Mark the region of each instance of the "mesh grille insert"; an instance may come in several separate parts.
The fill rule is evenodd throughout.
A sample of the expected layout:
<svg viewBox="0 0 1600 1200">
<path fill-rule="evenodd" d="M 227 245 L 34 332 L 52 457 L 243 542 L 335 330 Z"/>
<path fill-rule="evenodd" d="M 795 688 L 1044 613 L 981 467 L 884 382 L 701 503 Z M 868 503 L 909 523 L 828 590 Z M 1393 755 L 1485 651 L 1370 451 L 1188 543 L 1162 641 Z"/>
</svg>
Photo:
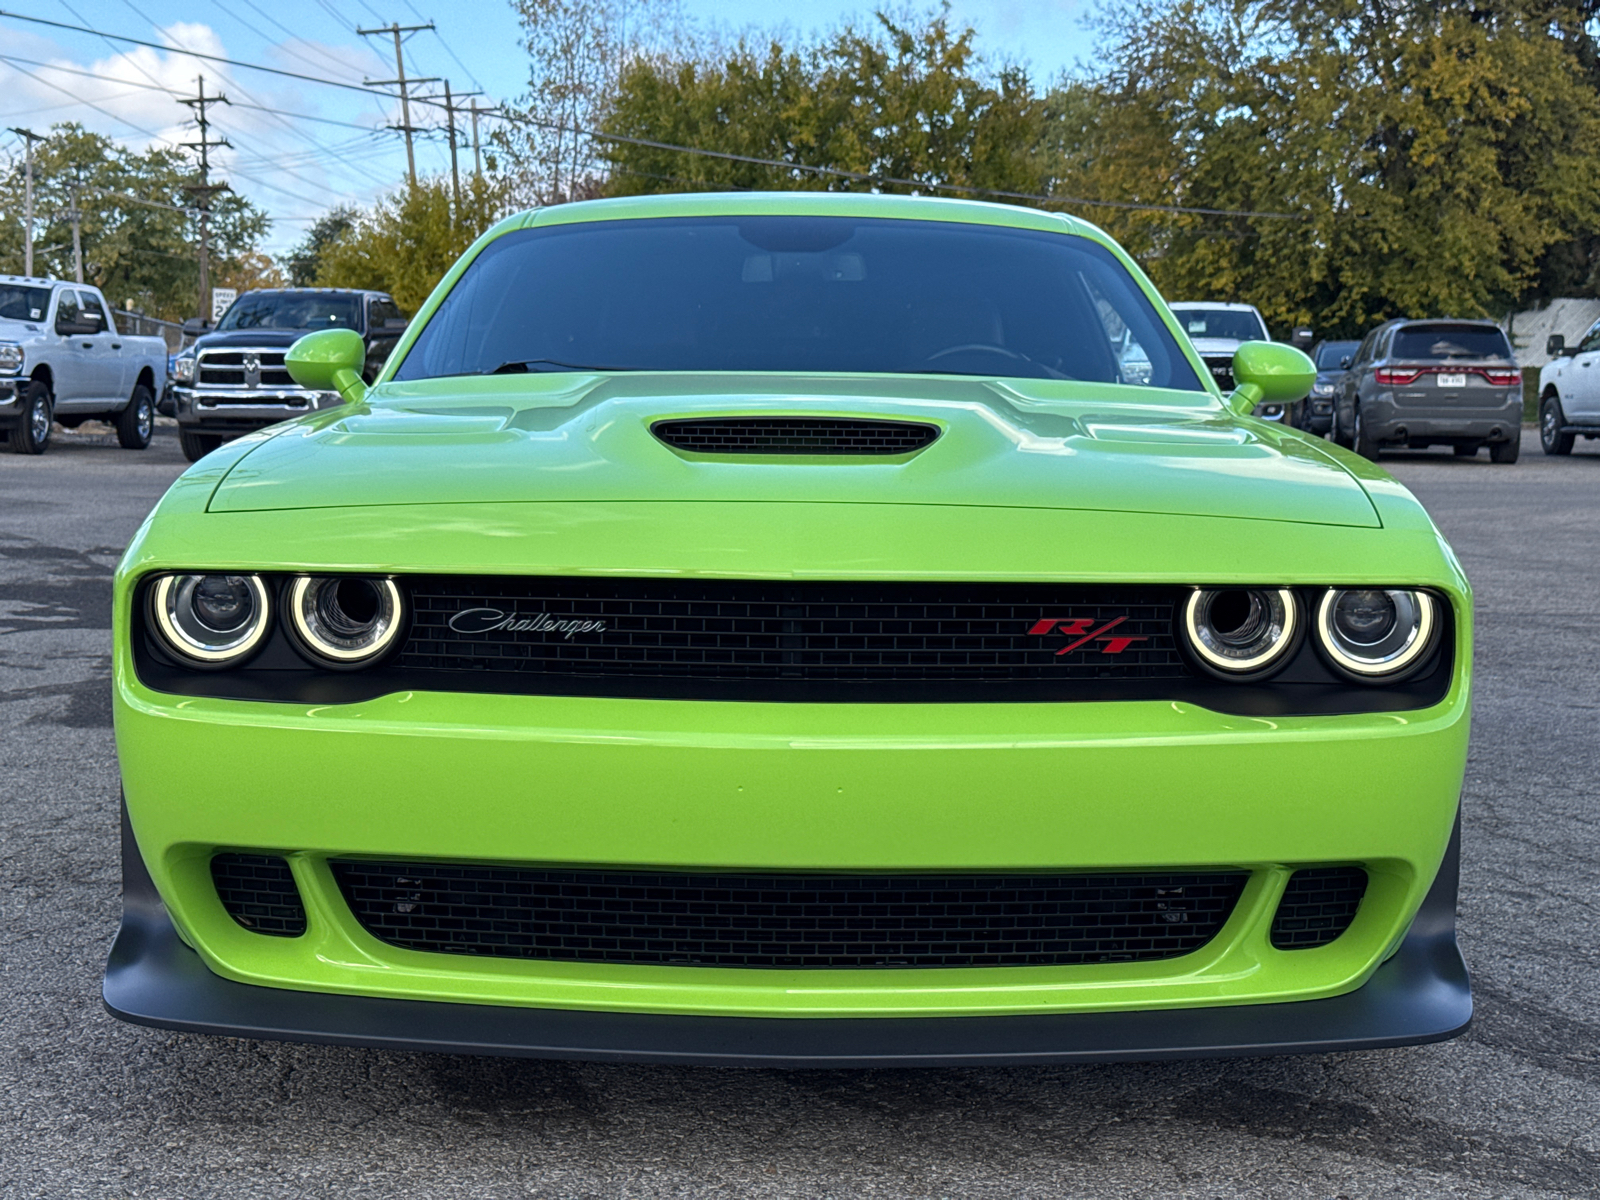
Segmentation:
<svg viewBox="0 0 1600 1200">
<path fill-rule="evenodd" d="M 673 448 L 696 453 L 726 455 L 903 455 L 922 449 L 938 437 L 938 427 L 929 424 L 883 420 L 810 418 L 763 418 L 743 417 L 661 421 L 652 425 L 652 433 Z"/>
<path fill-rule="evenodd" d="M 277 936 L 299 936 L 306 931 L 306 917 L 301 898 L 286 860 L 282 857 L 223 852 L 210 860 L 213 880 L 222 905 L 238 924 L 255 932 Z"/>
<path fill-rule="evenodd" d="M 541 677 L 778 682 L 883 681 L 949 685 L 952 699 L 1008 699 L 1007 692 L 976 696 L 972 683 L 1056 683 L 1073 680 L 1169 680 L 1189 677 L 1174 636 L 1175 588 L 1034 584 L 814 583 L 577 578 L 414 577 L 409 581 L 411 624 L 396 664 L 404 668 L 520 674 L 528 691 L 538 691 Z"/>
<path fill-rule="evenodd" d="M 1297 870 L 1291 877 L 1274 918 L 1271 930 L 1271 942 L 1278 949 L 1313 948 L 1331 943 L 1346 931 L 1355 916 L 1368 884 L 1368 874 L 1360 867 L 1347 866 Z"/>
<path fill-rule="evenodd" d="M 1232 910 L 1248 876 L 1243 873 L 1096 874 L 1069 876 L 953 875 L 809 876 L 530 869 L 420 863 L 334 861 L 329 865 L 362 927 L 382 941 L 412 950 L 550 960 L 759 968 L 993 967 L 1157 960 L 1191 953 L 1213 938 Z"/>
</svg>

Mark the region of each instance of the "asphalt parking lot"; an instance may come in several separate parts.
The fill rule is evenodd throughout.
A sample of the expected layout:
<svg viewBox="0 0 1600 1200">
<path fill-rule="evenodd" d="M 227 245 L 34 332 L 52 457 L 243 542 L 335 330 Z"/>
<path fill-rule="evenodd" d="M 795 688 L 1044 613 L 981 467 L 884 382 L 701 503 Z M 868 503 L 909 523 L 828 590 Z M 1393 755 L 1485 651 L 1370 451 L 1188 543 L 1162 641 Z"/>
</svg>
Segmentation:
<svg viewBox="0 0 1600 1200">
<path fill-rule="evenodd" d="M 776 1072 L 466 1059 L 189 1037 L 120 1024 L 99 1004 L 100 970 L 118 919 L 117 777 L 109 710 L 109 576 L 122 547 L 183 463 L 169 426 L 145 453 L 120 451 L 111 437 L 63 435 L 42 459 L 0 455 L 0 970 L 0 1195 L 22 1197 L 261 1197 L 1046 1196 L 1524 1197 L 1600 1195 L 1600 653 L 1594 613 L 1600 590 L 1600 445 L 1584 442 L 1570 459 L 1544 459 L 1530 429 L 1517 466 L 1453 459 L 1446 450 L 1393 457 L 1385 463 L 1422 498 L 1456 548 L 1476 589 L 1478 700 L 1466 787 L 1461 937 L 1474 977 L 1479 1017 L 1467 1036 L 1445 1045 L 1341 1056 L 1045 1069 Z"/>
</svg>

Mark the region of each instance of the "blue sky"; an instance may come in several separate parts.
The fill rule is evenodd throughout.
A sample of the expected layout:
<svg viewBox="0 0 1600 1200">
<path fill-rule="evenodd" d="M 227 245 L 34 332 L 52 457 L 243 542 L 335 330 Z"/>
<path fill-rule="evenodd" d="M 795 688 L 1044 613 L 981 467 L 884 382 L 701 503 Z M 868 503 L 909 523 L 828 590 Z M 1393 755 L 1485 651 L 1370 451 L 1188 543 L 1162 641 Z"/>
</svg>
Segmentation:
<svg viewBox="0 0 1600 1200">
<path fill-rule="evenodd" d="M 515 14 L 503 0 L 438 5 L 428 0 L 25 0 L 24 14 L 157 43 L 161 49 L 132 46 L 103 38 L 0 17 L 0 125 L 45 129 L 55 121 L 73 120 L 135 146 L 194 139 L 177 94 L 192 94 L 202 71 L 209 91 L 221 88 L 235 104 L 213 109 L 216 127 L 234 146 L 219 153 L 224 178 L 275 218 L 268 249 L 278 254 L 297 241 L 310 221 L 335 203 L 365 203 L 393 189 L 404 174 L 404 151 L 400 136 L 383 128 L 399 120 L 388 102 L 372 96 L 195 60 L 171 50 L 176 47 L 351 83 L 394 77 L 392 42 L 358 36 L 356 28 L 434 19 L 439 31 L 417 33 L 405 44 L 409 74 L 448 77 L 455 91 L 483 90 L 486 103 L 513 99 L 525 89 L 527 63 Z M 980 49 L 993 57 L 1023 61 L 1043 80 L 1071 70 L 1091 54 L 1094 39 L 1082 26 L 1086 0 L 952 0 L 952 17 L 977 27 Z M 700 29 L 809 32 L 871 13 L 871 7 L 830 0 L 789 0 L 780 6 L 755 0 L 682 0 L 683 13 Z M 442 135 L 419 140 L 418 170 L 448 170 L 448 152 Z"/>
</svg>

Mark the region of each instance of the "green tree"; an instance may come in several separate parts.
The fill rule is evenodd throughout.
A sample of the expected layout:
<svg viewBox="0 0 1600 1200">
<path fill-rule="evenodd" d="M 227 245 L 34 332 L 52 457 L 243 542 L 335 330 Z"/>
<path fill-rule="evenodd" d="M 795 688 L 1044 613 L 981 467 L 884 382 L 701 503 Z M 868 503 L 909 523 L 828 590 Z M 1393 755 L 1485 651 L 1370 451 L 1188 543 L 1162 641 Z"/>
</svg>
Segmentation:
<svg viewBox="0 0 1600 1200">
<path fill-rule="evenodd" d="M 1291 8 L 1244 0 L 1146 0 L 1122 11 L 1105 30 L 1110 71 L 1091 83 L 1059 91 L 1052 111 L 1072 117 L 1054 130 L 1055 189 L 1099 200 L 1293 216 L 1246 216 L 1093 208 L 1094 215 L 1139 256 L 1168 296 L 1254 301 L 1278 327 L 1310 322 L 1329 334 L 1354 334 L 1392 315 L 1501 315 L 1535 290 L 1547 255 L 1582 230 L 1600 228 L 1600 98 L 1579 53 L 1547 6 L 1330 0 Z"/>
<path fill-rule="evenodd" d="M 74 273 L 72 229 L 67 216 L 76 193 L 85 281 L 98 285 L 116 307 L 128 304 L 161 318 L 180 319 L 194 314 L 198 300 L 198 230 L 184 186 L 197 181 L 190 157 L 175 149 L 127 150 L 74 124 L 60 124 L 34 149 L 35 272 L 70 279 Z M 269 229 L 269 219 L 239 194 L 224 191 L 214 198 L 210 229 L 213 270 L 219 276 L 239 270 Z M 24 158 L 16 154 L 0 174 L 0 273 L 23 272 Z"/>
<path fill-rule="evenodd" d="M 990 71 L 976 53 L 972 28 L 955 31 L 942 10 L 917 21 L 879 13 L 870 28 L 845 27 L 810 45 L 786 48 L 775 40 L 761 48 L 743 40 L 717 57 L 637 58 L 623 75 L 602 131 L 637 140 L 602 142 L 601 151 L 613 171 L 607 189 L 613 195 L 714 188 L 909 188 L 933 186 L 1035 192 L 1044 184 L 1040 154 L 1047 109 L 1021 68 L 1007 64 Z M 870 180 L 701 156 L 637 143 L 652 141 L 869 176 Z"/>
<path fill-rule="evenodd" d="M 284 257 L 283 264 L 288 272 L 291 286 L 306 287 L 314 284 L 321 268 L 323 256 L 328 249 L 351 231 L 361 213 L 353 206 L 336 206 L 313 223 L 303 239 Z"/>
<path fill-rule="evenodd" d="M 462 181 L 462 213 L 453 213 L 451 180 L 444 176 L 419 179 L 417 187 L 403 189 L 357 215 L 348 231 L 321 250 L 315 282 L 318 286 L 368 288 L 388 292 L 405 312 L 416 313 L 440 279 L 468 247 L 504 211 L 504 184 L 474 175 Z"/>
</svg>

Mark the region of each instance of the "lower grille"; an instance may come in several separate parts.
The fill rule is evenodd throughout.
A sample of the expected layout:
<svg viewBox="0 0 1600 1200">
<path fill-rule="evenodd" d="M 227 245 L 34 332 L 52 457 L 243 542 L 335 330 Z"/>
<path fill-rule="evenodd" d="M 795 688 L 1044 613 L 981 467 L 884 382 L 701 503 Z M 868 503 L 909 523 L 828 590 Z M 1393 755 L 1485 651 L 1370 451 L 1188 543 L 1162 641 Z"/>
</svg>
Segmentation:
<svg viewBox="0 0 1600 1200">
<path fill-rule="evenodd" d="M 287 861 L 283 857 L 232 853 L 214 855 L 211 861 L 212 876 L 219 898 L 227 912 L 240 925 L 255 932 L 277 936 L 297 937 L 306 931 L 306 916 L 302 901 Z"/>
<path fill-rule="evenodd" d="M 753 418 L 747 417 L 659 421 L 652 426 L 652 433 L 669 445 L 688 452 L 723 455 L 760 455 L 897 456 L 920 450 L 939 437 L 939 428 L 930 424 L 885 420 L 809 418 Z"/>
<path fill-rule="evenodd" d="M 1330 867 L 1295 871 L 1286 887 L 1271 928 L 1271 942 L 1277 949 L 1306 949 L 1329 944 L 1343 934 L 1353 921 L 1368 884 L 1368 875 L 1361 867 Z"/>
<path fill-rule="evenodd" d="M 1160 960 L 1193 952 L 1214 937 L 1233 909 L 1248 875 L 1241 873 L 853 876 L 691 874 L 624 871 L 528 869 L 423 863 L 335 861 L 329 865 L 360 925 L 383 942 L 413 950 L 502 957 L 611 963 L 778 968 L 996 967 Z"/>
</svg>

